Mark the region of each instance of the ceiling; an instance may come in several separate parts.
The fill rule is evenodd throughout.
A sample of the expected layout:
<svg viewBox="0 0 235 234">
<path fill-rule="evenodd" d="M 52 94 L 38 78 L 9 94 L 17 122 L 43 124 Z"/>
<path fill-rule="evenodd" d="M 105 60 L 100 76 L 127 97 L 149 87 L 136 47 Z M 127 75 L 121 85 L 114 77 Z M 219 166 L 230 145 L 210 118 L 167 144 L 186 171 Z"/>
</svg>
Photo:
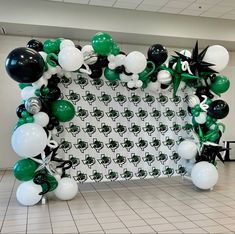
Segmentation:
<svg viewBox="0 0 235 234">
<path fill-rule="evenodd" d="M 138 11 L 146 11 L 166 13 L 172 14 L 185 15 L 197 16 L 204 17 L 208 17 L 226 19 L 230 19 L 235 20 L 235 0 L 48 0 L 51 1 L 62 2 L 66 3 L 81 4 L 99 6 L 115 8 L 130 9 Z"/>
</svg>

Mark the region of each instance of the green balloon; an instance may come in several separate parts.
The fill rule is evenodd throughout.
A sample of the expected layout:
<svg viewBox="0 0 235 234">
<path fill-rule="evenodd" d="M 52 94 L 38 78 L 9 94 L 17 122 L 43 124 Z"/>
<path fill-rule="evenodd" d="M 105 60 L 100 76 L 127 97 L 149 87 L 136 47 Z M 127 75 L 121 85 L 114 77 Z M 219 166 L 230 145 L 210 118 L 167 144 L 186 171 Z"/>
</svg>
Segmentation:
<svg viewBox="0 0 235 234">
<path fill-rule="evenodd" d="M 52 191 L 56 189 L 58 185 L 58 182 L 55 178 L 55 177 L 49 174 L 45 175 L 47 176 L 47 181 L 49 182 L 50 186 L 49 192 L 50 191 Z M 40 186 L 42 186 L 43 191 L 47 190 L 47 185 L 48 184 L 44 183 Z"/>
<path fill-rule="evenodd" d="M 95 52 L 99 55 L 105 56 L 112 52 L 113 44 L 113 40 L 111 36 L 109 34 L 101 32 L 98 32 L 93 36 L 91 40 L 92 46 Z"/>
<path fill-rule="evenodd" d="M 225 92 L 229 89 L 230 85 L 230 83 L 229 79 L 225 76 L 216 76 L 215 81 L 211 84 L 210 89 L 215 93 L 218 95 Z"/>
<path fill-rule="evenodd" d="M 115 42 L 113 42 L 111 53 L 112 54 L 116 56 L 117 55 L 120 53 L 120 49 L 117 43 Z"/>
<path fill-rule="evenodd" d="M 106 67 L 104 71 L 104 75 L 107 80 L 112 81 L 119 80 L 120 78 L 119 79 L 119 74 L 114 71 L 116 70 L 112 70 L 107 67 Z"/>
<path fill-rule="evenodd" d="M 24 89 L 25 87 L 32 86 L 32 84 L 26 83 L 19 83 L 18 85 L 20 89 Z"/>
<path fill-rule="evenodd" d="M 60 39 L 55 40 L 55 41 L 49 39 L 45 41 L 43 45 L 43 48 L 44 50 L 47 54 L 52 53 L 59 53 L 60 49 L 60 41 L 61 43 Z"/>
<path fill-rule="evenodd" d="M 206 133 L 209 134 L 213 132 L 215 133 L 211 135 L 208 140 L 212 142 L 216 142 L 219 138 L 220 136 L 218 131 L 211 130 Z"/>
<path fill-rule="evenodd" d="M 15 177 L 19 180 L 24 181 L 28 181 L 34 178 L 36 169 L 38 168 L 38 163 L 30 159 L 23 159 L 16 162 L 13 168 L 13 173 Z"/>
<path fill-rule="evenodd" d="M 29 123 L 33 123 L 34 121 L 34 120 L 33 116 L 30 116 L 26 117 L 26 122 Z"/>
<path fill-rule="evenodd" d="M 149 62 L 148 60 L 147 65 L 144 71 L 140 73 L 139 74 L 139 79 L 144 82 L 144 81 L 149 80 L 148 84 L 150 81 L 150 75 L 152 75 L 155 71 L 156 68 L 154 63 L 150 61 Z"/>
<path fill-rule="evenodd" d="M 59 121 L 64 122 L 70 121 L 74 117 L 75 113 L 75 109 L 73 105 L 69 102 L 65 100 L 58 100 L 54 102 L 53 101 L 51 108 L 52 108 L 52 112 L 53 116 L 55 116 Z"/>
</svg>

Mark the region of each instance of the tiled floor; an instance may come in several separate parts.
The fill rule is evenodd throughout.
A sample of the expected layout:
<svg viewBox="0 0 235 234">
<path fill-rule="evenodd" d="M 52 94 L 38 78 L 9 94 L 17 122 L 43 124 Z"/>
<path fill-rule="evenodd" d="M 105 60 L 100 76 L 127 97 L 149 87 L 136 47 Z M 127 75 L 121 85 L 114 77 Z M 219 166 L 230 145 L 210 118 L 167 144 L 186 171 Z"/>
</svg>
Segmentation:
<svg viewBox="0 0 235 234">
<path fill-rule="evenodd" d="M 74 200 L 66 202 L 50 199 L 46 205 L 39 205 L 31 207 L 23 207 L 18 204 L 15 197 L 15 191 L 19 182 L 15 180 L 10 171 L 0 171 L 0 232 L 5 233 L 116 233 L 227 233 L 235 233 L 235 163 L 231 162 L 224 165 L 220 164 L 219 169 L 220 178 L 219 182 L 213 191 L 198 191 L 189 180 L 182 180 L 180 177 L 143 180 L 89 184 L 78 185 L 80 191 Z"/>
</svg>

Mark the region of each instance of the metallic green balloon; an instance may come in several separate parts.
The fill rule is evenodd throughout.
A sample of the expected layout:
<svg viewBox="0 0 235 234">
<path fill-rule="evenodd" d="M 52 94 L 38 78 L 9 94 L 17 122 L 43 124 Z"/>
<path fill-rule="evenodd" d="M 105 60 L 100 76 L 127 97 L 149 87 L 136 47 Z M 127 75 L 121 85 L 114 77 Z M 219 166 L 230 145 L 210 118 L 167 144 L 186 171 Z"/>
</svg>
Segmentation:
<svg viewBox="0 0 235 234">
<path fill-rule="evenodd" d="M 104 75 L 107 80 L 112 81 L 119 80 L 120 78 L 119 79 L 119 74 L 114 71 L 116 70 L 112 70 L 107 67 L 106 67 L 104 71 Z"/>
<path fill-rule="evenodd" d="M 229 89 L 230 85 L 230 83 L 229 79 L 225 76 L 216 76 L 215 81 L 211 84 L 210 89 L 215 93 L 218 95 L 225 92 Z"/>
</svg>

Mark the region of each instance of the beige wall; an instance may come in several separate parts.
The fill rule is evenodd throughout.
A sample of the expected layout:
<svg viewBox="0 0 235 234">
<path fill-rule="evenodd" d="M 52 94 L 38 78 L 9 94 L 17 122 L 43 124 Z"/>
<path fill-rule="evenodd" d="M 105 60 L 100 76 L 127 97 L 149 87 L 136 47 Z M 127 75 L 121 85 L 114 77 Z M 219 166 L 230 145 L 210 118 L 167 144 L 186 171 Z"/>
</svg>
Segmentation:
<svg viewBox="0 0 235 234">
<path fill-rule="evenodd" d="M 10 141 L 11 143 L 11 135 L 17 119 L 15 112 L 16 107 L 20 104 L 21 100 L 20 95 L 20 91 L 16 82 L 9 78 L 5 70 L 5 59 L 9 52 L 14 48 L 24 46 L 32 38 L 26 37 L 0 36 L 0 94 L 1 106 L 0 111 L 1 115 L 0 128 L 0 169 L 5 168 L 10 168 L 19 157 L 15 154 L 11 148 Z M 224 121 L 227 128 L 225 133 L 223 139 L 235 140 L 235 125 L 234 121 L 235 111 L 235 91 L 235 53 L 230 52 L 230 63 L 228 67 L 221 73 L 230 77 L 231 85 L 230 91 L 225 94 L 222 98 L 227 101 L 230 107 L 230 114 Z M 120 48 L 124 51 L 138 50 L 146 53 L 148 47 L 144 46 L 132 45 L 126 45 L 122 44 Z M 168 48 L 169 54 L 174 54 L 174 49 L 172 48 Z"/>
</svg>

